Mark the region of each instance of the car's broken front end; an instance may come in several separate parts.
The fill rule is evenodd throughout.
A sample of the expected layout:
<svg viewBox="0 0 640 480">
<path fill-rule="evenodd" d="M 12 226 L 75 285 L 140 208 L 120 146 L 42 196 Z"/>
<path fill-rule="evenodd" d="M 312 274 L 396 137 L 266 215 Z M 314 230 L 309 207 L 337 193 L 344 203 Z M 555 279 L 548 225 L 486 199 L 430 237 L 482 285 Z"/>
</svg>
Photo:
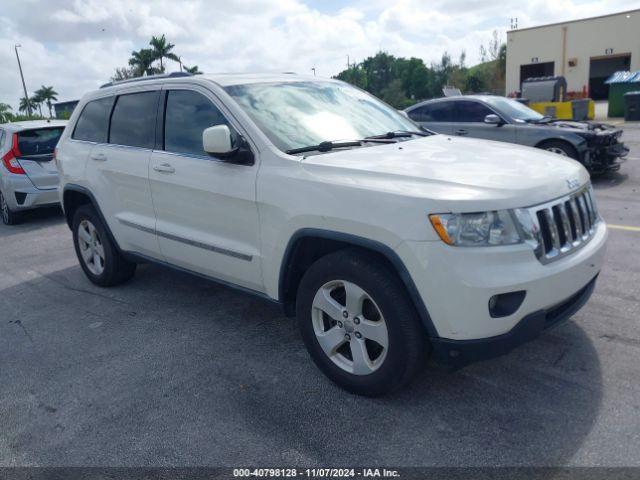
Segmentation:
<svg viewBox="0 0 640 480">
<path fill-rule="evenodd" d="M 557 121 L 552 124 L 559 128 L 570 129 L 575 133 L 583 137 L 587 142 L 588 149 L 583 160 L 585 167 L 593 174 L 603 173 L 609 171 L 618 171 L 629 150 L 621 140 L 622 130 L 611 125 L 598 122 L 583 122 Z"/>
</svg>

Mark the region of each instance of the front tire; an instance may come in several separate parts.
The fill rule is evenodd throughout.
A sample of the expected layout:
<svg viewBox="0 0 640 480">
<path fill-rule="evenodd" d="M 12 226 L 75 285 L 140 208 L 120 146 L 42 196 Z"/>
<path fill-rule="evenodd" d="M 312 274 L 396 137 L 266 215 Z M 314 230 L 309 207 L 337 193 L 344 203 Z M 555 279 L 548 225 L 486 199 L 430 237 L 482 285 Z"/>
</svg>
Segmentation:
<svg viewBox="0 0 640 480">
<path fill-rule="evenodd" d="M 407 384 L 424 365 L 428 347 L 422 325 L 401 281 L 387 266 L 376 257 L 358 249 L 346 249 L 328 255 L 316 261 L 305 273 L 298 289 L 296 311 L 303 340 L 314 362 L 327 377 L 343 388 L 353 393 L 368 396 L 379 396 L 395 390 Z"/>
<path fill-rule="evenodd" d="M 21 222 L 21 216 L 15 212 L 10 209 L 5 197 L 3 193 L 0 190 L 0 214 L 2 221 L 5 225 L 15 225 Z"/>
<path fill-rule="evenodd" d="M 126 282 L 134 275 L 136 267 L 135 263 L 127 261 L 120 253 L 111 240 L 103 223 L 94 208 L 89 205 L 82 205 L 75 213 L 73 223 L 73 237 L 76 253 L 80 264 L 84 272 L 91 282 L 102 287 L 114 286 Z"/>
<path fill-rule="evenodd" d="M 579 160 L 579 155 L 575 148 L 570 144 L 566 142 L 562 141 L 550 140 L 541 143 L 538 147 L 544 150 L 577 160 Z"/>
</svg>

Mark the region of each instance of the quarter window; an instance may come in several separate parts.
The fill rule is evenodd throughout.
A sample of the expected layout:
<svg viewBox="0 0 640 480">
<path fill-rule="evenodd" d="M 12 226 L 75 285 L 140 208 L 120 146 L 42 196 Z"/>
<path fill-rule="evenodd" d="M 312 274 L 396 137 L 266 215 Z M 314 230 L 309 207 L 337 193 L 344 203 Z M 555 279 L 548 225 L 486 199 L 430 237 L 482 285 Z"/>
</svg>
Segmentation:
<svg viewBox="0 0 640 480">
<path fill-rule="evenodd" d="M 194 91 L 182 90 L 172 90 L 167 93 L 164 132 L 164 150 L 172 152 L 196 155 L 207 155 L 203 148 L 202 135 L 204 130 L 212 126 L 228 123 L 223 115 L 213 103 L 203 95 Z"/>
<path fill-rule="evenodd" d="M 76 124 L 72 137 L 72 139 L 103 143 L 107 141 L 107 136 L 109 117 L 114 100 L 114 97 L 108 97 L 88 102 L 85 106 Z"/>
<path fill-rule="evenodd" d="M 124 94 L 118 97 L 112 114 L 109 135 L 109 143 L 113 144 L 147 148 L 153 148 L 155 139 L 155 126 L 157 106 L 158 91 Z"/>
<path fill-rule="evenodd" d="M 487 115 L 495 113 L 493 111 L 479 102 L 469 101 L 456 101 L 456 122 L 484 122 L 484 119 Z"/>
</svg>

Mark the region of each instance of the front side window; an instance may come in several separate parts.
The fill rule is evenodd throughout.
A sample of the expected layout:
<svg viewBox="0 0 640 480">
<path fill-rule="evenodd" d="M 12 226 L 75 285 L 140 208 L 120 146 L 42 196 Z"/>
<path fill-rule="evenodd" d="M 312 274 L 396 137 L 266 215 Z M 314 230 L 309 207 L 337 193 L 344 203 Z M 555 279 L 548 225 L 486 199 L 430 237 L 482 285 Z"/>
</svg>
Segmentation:
<svg viewBox="0 0 640 480">
<path fill-rule="evenodd" d="M 285 151 L 317 144 L 325 141 L 350 140 L 397 131 L 415 131 L 419 129 L 413 122 L 395 110 L 367 93 L 344 83 L 327 81 L 292 81 L 288 82 L 260 83 L 233 85 L 225 87 L 226 92 L 240 105 L 276 147 Z"/>
<path fill-rule="evenodd" d="M 483 122 L 486 116 L 495 113 L 489 109 L 489 108 L 478 102 L 472 101 L 456 101 L 456 121 L 461 122 Z"/>
<path fill-rule="evenodd" d="M 511 117 L 515 119 L 527 122 L 530 121 L 537 121 L 543 119 L 544 116 L 525 105 L 515 100 L 498 96 L 487 98 L 485 101 L 493 107 Z"/>
<path fill-rule="evenodd" d="M 30 156 L 51 155 L 54 151 L 59 139 L 64 131 L 64 127 L 57 127 L 53 128 L 46 128 L 27 130 L 18 132 L 18 149 L 22 156 Z"/>
<path fill-rule="evenodd" d="M 158 95 L 158 91 L 127 94 L 119 96 L 114 107 L 111 119 L 109 138 L 109 143 L 113 144 L 146 148 L 153 148 L 155 139 L 155 127 Z"/>
<path fill-rule="evenodd" d="M 74 139 L 102 143 L 107 141 L 107 137 L 109 117 L 115 97 L 108 97 L 88 102 L 85 106 L 76 124 L 72 137 Z"/>
<path fill-rule="evenodd" d="M 204 130 L 212 126 L 228 123 L 223 115 L 213 103 L 203 95 L 194 91 L 180 90 L 172 90 L 167 93 L 164 132 L 164 150 L 171 152 L 207 156 L 203 149 L 202 135 Z"/>
</svg>

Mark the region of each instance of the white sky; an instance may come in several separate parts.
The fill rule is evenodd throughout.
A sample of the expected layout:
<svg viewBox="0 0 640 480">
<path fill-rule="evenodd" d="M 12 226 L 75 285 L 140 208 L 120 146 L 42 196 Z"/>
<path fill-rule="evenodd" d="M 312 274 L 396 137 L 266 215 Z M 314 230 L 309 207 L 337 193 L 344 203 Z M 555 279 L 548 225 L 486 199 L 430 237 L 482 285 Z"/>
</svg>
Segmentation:
<svg viewBox="0 0 640 480">
<path fill-rule="evenodd" d="M 640 0 L 354 0 L 342 2 L 335 0 L 2 0 L 0 23 L 0 101 L 17 107 L 18 99 L 23 95 L 13 45 L 18 43 L 29 95 L 42 85 L 53 85 L 60 101 L 80 98 L 84 92 L 95 89 L 112 76 L 116 67 L 126 66 L 132 50 L 146 47 L 150 36 L 164 33 L 186 65 L 197 65 L 204 73 L 259 71 L 294 71 L 308 74 L 314 66 L 319 76 L 331 76 L 345 68 L 348 54 L 352 61 L 359 61 L 382 50 L 395 55 L 420 57 L 428 64 L 439 59 L 446 50 L 456 59 L 465 50 L 468 66 L 478 62 L 480 45 L 489 41 L 493 30 L 497 29 L 504 39 L 511 17 L 518 17 L 519 28 L 640 8 Z M 178 69 L 178 65 L 169 61 L 169 71 Z"/>
</svg>

